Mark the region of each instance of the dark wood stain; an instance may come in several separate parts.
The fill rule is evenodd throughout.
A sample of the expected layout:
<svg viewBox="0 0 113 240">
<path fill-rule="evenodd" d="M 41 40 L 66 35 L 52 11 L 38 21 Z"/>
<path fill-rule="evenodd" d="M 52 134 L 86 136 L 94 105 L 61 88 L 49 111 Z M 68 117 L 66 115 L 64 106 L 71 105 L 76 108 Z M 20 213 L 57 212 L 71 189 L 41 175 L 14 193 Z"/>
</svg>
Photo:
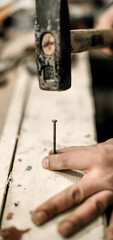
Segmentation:
<svg viewBox="0 0 113 240">
<path fill-rule="evenodd" d="M 8 228 L 2 229 L 0 231 L 0 238 L 1 236 L 3 240 L 21 240 L 21 239 L 23 235 L 24 234 L 30 231 L 30 229 L 29 228 L 24 230 L 20 230 L 13 226 Z"/>
<path fill-rule="evenodd" d="M 14 214 L 13 213 L 9 213 L 6 218 L 7 220 L 11 220 L 12 219 Z"/>
</svg>

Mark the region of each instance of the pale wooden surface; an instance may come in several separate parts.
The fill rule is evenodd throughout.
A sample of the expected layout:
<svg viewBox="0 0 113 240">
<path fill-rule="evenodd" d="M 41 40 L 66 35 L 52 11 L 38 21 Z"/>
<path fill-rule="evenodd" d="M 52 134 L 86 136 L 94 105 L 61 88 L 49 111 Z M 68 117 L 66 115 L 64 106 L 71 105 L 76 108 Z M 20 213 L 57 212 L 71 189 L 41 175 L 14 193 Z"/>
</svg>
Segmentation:
<svg viewBox="0 0 113 240">
<path fill-rule="evenodd" d="M 0 135 L 1 137 L 2 130 L 5 122 L 6 116 L 9 106 L 13 93 L 13 91 L 15 84 L 15 71 L 11 72 L 9 75 L 9 73 L 5 75 L 4 80 L 6 79 L 6 83 L 5 81 L 3 85 L 0 85 Z M 0 76 L 0 82 L 2 81 Z"/>
<path fill-rule="evenodd" d="M 95 114 L 91 88 L 91 79 L 88 61 L 87 54 L 79 54 L 79 56 L 73 67 L 72 76 L 72 87 L 70 90 L 63 92 L 46 92 L 39 89 L 38 87 L 37 78 L 34 79 L 29 98 L 21 129 L 18 143 L 15 155 L 13 169 L 11 177 L 12 177 L 9 188 L 2 224 L 2 228 L 13 226 L 15 226 L 20 229 L 32 228 L 30 232 L 23 235 L 22 240 L 41 240 L 50 239 L 59 240 L 63 239 L 57 232 L 57 223 L 64 218 L 66 213 L 64 213 L 50 221 L 46 224 L 40 227 L 36 227 L 31 221 L 30 211 L 34 210 L 37 206 L 58 192 L 75 182 L 79 181 L 81 173 L 70 171 L 54 172 L 43 169 L 41 165 L 41 161 L 44 156 L 48 154 L 48 152 L 52 147 L 52 124 L 51 120 L 55 118 L 58 120 L 57 129 L 57 148 L 73 145 L 85 145 L 95 143 L 96 139 L 94 120 L 94 114 Z M 97 239 L 100 240 L 105 239 L 105 221 L 104 217 L 101 216 L 70 239 L 79 240 L 93 240 Z M 7 170 L 9 162 L 4 163 L 4 153 L 0 147 L 2 154 L 2 169 L 0 173 L 7 175 Z M 13 213 L 13 218 L 8 221 L 6 216 L 10 213 Z M 1 176 L 0 183 L 1 189 L 3 189 L 2 180 Z M 12 116 L 16 112 L 11 112 Z M 9 145 L 8 141 L 5 145 Z"/>
<path fill-rule="evenodd" d="M 4 200 L 4 196 L 6 187 L 8 182 L 8 177 L 10 169 L 12 164 L 14 151 L 15 151 L 16 142 L 18 137 L 19 130 L 26 102 L 27 94 L 29 90 L 30 86 L 31 80 L 29 76 L 23 68 L 21 67 L 18 71 L 16 75 L 16 82 L 15 87 L 11 101 L 11 102 L 7 115 L 4 128 L 0 139 L 0 211 L 1 213 L 2 204 Z"/>
</svg>

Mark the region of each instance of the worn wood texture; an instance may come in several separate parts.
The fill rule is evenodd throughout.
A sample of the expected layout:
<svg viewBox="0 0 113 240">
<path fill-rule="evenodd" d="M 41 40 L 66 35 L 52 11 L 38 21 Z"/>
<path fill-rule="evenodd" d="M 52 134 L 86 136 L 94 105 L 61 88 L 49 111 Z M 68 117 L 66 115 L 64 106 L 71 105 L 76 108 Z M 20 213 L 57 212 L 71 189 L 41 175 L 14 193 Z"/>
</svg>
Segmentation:
<svg viewBox="0 0 113 240">
<path fill-rule="evenodd" d="M 38 87 L 37 79 L 34 80 L 31 91 L 20 134 L 18 145 L 16 150 L 12 175 L 12 180 L 10 184 L 2 224 L 2 228 L 14 226 L 21 230 L 23 229 L 30 228 L 31 230 L 27 233 L 23 235 L 22 240 L 41 240 L 50 239 L 59 240 L 63 239 L 57 232 L 57 223 L 69 213 L 69 211 L 56 217 L 41 227 L 37 227 L 32 223 L 30 213 L 32 211 L 43 202 L 58 192 L 64 189 L 73 183 L 78 182 L 82 174 L 79 172 L 68 170 L 70 171 L 49 171 L 42 168 L 41 163 L 42 158 L 45 156 L 52 147 L 52 124 L 51 120 L 55 118 L 58 120 L 57 129 L 57 148 L 65 147 L 71 145 L 85 145 L 95 143 L 96 139 L 94 120 L 94 106 L 91 89 L 91 80 L 87 54 L 80 54 L 76 59 L 75 63 L 73 63 L 72 80 L 72 87 L 70 90 L 63 92 L 48 92 L 40 90 Z M 100 240 L 105 239 L 104 232 L 104 218 L 101 216 L 94 221 L 71 238 L 69 239 L 80 240 L 96 239 Z M 13 214 L 10 220 L 6 219 L 9 214 Z"/>
<path fill-rule="evenodd" d="M 16 143 L 18 138 L 19 130 L 26 102 L 27 95 L 29 91 L 30 87 L 31 80 L 24 68 L 20 67 L 17 72 L 16 77 L 18 79 L 14 80 L 16 81 L 15 86 L 12 93 L 12 97 L 8 112 L 6 116 L 6 119 L 2 134 L 0 138 L 0 211 L 1 213 L 2 205 L 4 200 L 6 188 L 8 183 L 8 177 L 10 173 L 10 169 L 12 164 L 13 159 L 13 155 L 15 150 Z"/>
<path fill-rule="evenodd" d="M 7 74 L 2 78 L 1 76 L 0 79 L 0 135 L 1 135 L 4 124 L 6 118 L 7 112 L 9 107 L 13 92 L 15 85 L 16 81 L 15 83 L 15 71 L 14 71 L 12 72 L 11 72 Z M 2 79 L 3 81 L 1 84 Z M 5 80 L 6 78 L 6 82 Z"/>
<path fill-rule="evenodd" d="M 72 54 L 85 51 L 101 48 L 106 47 L 111 47 L 113 40 L 113 30 L 105 29 L 81 29 L 79 30 L 71 30 L 71 52 Z"/>
</svg>

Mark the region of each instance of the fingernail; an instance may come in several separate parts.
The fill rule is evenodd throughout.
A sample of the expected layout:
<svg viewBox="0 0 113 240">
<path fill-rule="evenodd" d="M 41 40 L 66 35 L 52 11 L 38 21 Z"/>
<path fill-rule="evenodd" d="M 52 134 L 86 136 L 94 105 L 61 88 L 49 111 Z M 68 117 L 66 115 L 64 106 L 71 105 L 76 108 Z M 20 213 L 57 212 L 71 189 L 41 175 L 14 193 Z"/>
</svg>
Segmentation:
<svg viewBox="0 0 113 240">
<path fill-rule="evenodd" d="M 48 168 L 48 159 L 46 158 L 42 160 L 42 164 L 43 168 Z"/>
<path fill-rule="evenodd" d="M 39 225 L 46 221 L 47 220 L 47 216 L 46 212 L 42 211 L 38 211 L 40 212 L 36 213 L 35 218 L 36 221 L 35 224 Z"/>
<path fill-rule="evenodd" d="M 60 234 L 64 237 L 68 237 L 72 235 L 74 232 L 74 228 L 72 224 L 73 223 L 71 223 L 67 221 L 65 222 L 63 222 L 63 223 L 59 225 L 58 230 Z"/>
</svg>

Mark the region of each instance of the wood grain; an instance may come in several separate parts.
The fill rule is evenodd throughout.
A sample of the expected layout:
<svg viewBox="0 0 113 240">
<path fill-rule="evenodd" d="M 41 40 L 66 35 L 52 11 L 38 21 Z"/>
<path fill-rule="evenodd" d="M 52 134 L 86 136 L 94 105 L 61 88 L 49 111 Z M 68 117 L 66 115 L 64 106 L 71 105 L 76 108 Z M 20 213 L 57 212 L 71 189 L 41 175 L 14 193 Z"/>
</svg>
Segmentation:
<svg viewBox="0 0 113 240">
<path fill-rule="evenodd" d="M 13 159 L 13 155 L 15 150 L 16 143 L 18 139 L 19 130 L 21 122 L 23 115 L 24 107 L 25 109 L 26 99 L 27 95 L 30 88 L 30 84 L 31 82 L 29 77 L 26 71 L 21 67 L 18 70 L 16 77 L 16 81 L 15 85 L 14 90 L 12 93 L 12 97 L 6 119 L 2 134 L 0 140 L 0 213 L 2 208 L 2 204 L 4 200 L 6 188 L 8 183 L 8 175 L 10 174 L 10 170 L 12 163 Z"/>
<path fill-rule="evenodd" d="M 108 47 L 112 47 L 113 45 L 113 30 L 109 29 L 83 29 L 78 30 L 72 30 L 70 31 L 71 39 L 71 53 L 73 54 L 85 51 L 87 51 L 100 48 Z"/>
</svg>

